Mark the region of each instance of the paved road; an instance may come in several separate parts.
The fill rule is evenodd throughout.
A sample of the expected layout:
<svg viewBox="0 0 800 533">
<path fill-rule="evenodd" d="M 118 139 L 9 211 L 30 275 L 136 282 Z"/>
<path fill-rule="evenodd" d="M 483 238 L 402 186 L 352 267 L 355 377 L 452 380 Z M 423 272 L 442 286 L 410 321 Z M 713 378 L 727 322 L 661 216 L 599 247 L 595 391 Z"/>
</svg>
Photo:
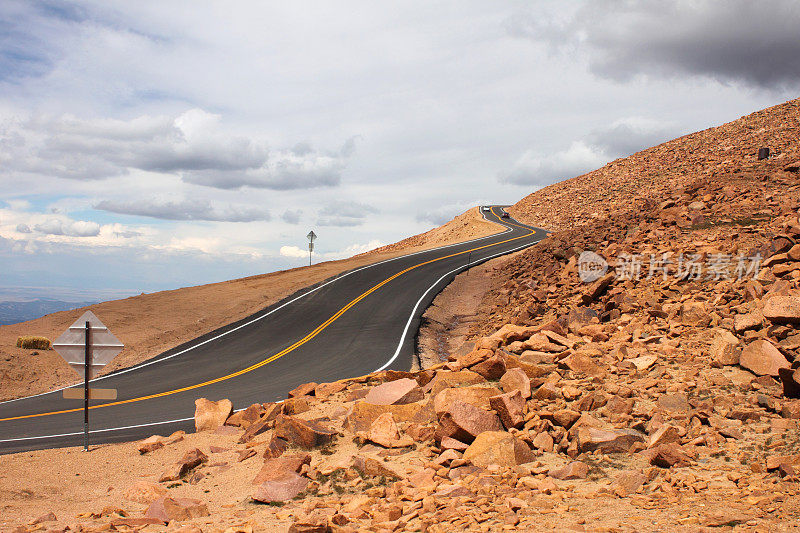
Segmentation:
<svg viewBox="0 0 800 533">
<path fill-rule="evenodd" d="M 432 300 L 469 262 L 473 264 L 535 244 L 547 233 L 498 216 L 503 208 L 495 206 L 483 216 L 508 228 L 504 232 L 489 237 L 412 254 L 358 268 L 306 289 L 256 314 L 162 354 L 145 363 L 95 380 L 97 387 L 116 387 L 120 393 L 116 402 L 93 401 L 90 414 L 92 444 L 139 439 L 155 433 L 165 434 L 180 429 L 193 430 L 194 400 L 199 397 L 232 399 L 235 408 L 243 408 L 253 403 L 281 400 L 293 387 L 309 381 L 328 382 L 385 369 L 407 370 L 411 364 L 420 317 Z M 82 445 L 83 400 L 63 400 L 60 390 L 0 404 L 0 454 L 35 449 Z"/>
</svg>

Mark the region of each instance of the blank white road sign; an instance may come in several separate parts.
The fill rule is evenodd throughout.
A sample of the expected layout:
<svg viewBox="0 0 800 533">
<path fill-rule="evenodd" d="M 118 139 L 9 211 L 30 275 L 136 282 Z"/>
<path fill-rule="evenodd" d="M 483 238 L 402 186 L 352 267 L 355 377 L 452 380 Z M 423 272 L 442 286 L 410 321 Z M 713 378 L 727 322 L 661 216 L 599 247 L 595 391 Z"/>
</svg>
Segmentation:
<svg viewBox="0 0 800 533">
<path fill-rule="evenodd" d="M 59 337 L 53 342 L 53 349 L 62 356 L 79 375 L 84 379 L 85 359 L 85 327 L 87 320 L 90 324 L 90 354 L 91 352 L 89 379 L 97 375 L 100 369 L 108 363 L 125 347 L 91 311 L 87 311 Z"/>
</svg>

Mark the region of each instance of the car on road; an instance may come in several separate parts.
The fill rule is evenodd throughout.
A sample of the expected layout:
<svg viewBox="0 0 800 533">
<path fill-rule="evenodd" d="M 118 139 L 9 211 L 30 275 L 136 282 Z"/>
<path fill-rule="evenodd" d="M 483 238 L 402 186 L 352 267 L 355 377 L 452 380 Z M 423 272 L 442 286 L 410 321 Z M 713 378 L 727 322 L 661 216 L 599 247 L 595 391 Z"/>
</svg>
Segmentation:
<svg viewBox="0 0 800 533">
<path fill-rule="evenodd" d="M 486 206 L 481 209 L 485 212 L 487 212 L 491 211 L 491 208 L 487 206 Z"/>
<path fill-rule="evenodd" d="M 507 212 L 503 212 L 501 216 L 501 218 L 510 218 L 509 214 Z"/>
</svg>

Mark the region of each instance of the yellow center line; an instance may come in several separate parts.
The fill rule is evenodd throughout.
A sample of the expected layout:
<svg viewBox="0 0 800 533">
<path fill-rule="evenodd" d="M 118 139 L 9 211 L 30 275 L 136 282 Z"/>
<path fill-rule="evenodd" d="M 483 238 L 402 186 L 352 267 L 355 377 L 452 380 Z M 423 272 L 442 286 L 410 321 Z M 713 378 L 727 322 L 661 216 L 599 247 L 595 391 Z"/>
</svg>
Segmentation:
<svg viewBox="0 0 800 533">
<path fill-rule="evenodd" d="M 208 381 L 168 391 L 119 401 L 90 406 L 89 409 L 97 409 L 142 401 L 175 394 L 207 386 L 246 374 L 282 357 L 311 340 L 356 304 L 391 281 L 410 271 L 422 266 L 467 253 L 510 242 L 527 237 L 536 233 L 535 229 L 527 234 L 490 244 L 478 247 L 422 262 L 407 268 L 382 281 L 352 300 L 324 322 L 298 341 L 281 351 L 246 368 Z M 62 414 L 83 411 L 83 407 L 78 408 L 4 418 L 0 418 L 0 422 Z M 507 224 L 526 229 L 522 226 L 508 222 Z M 493 208 L 490 209 L 492 213 L 497 216 Z"/>
</svg>

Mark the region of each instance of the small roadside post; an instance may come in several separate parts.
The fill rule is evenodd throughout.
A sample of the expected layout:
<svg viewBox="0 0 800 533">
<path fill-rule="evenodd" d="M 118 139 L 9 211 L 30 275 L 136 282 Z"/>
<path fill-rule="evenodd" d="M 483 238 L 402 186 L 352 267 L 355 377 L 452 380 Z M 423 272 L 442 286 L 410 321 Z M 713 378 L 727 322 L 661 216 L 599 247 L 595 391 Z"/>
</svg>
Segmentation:
<svg viewBox="0 0 800 533">
<path fill-rule="evenodd" d="M 117 389 L 89 388 L 89 381 L 96 375 L 99 370 L 109 362 L 125 347 L 91 311 L 87 311 L 60 336 L 53 342 L 53 348 L 84 380 L 83 387 L 68 388 L 63 390 L 63 398 L 68 399 L 82 399 L 84 403 L 84 451 L 88 451 L 89 445 L 89 399 L 108 400 L 113 400 L 117 398 Z"/>
<path fill-rule="evenodd" d="M 313 265 L 312 264 L 312 254 L 314 245 L 314 241 L 317 236 L 312 229 L 307 235 L 308 240 L 309 238 L 309 266 Z"/>
</svg>

